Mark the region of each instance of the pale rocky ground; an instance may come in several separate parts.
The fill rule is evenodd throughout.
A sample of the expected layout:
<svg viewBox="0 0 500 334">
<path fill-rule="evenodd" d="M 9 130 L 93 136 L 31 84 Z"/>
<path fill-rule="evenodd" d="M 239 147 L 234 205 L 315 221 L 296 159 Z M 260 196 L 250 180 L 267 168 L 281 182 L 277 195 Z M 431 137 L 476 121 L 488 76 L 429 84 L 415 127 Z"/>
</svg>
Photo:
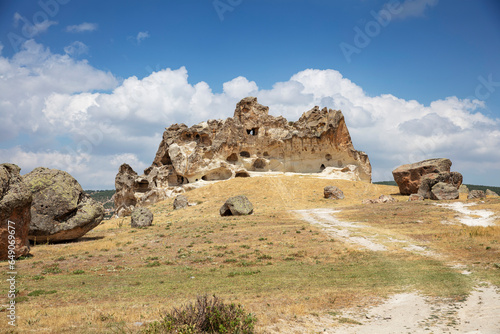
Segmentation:
<svg viewBox="0 0 500 334">
<path fill-rule="evenodd" d="M 265 333 L 330 333 L 365 334 L 416 333 L 443 333 L 496 334 L 500 333 L 500 289 L 485 283 L 478 283 L 475 289 L 464 302 L 456 302 L 444 299 L 426 297 L 416 293 L 408 293 L 396 294 L 372 307 L 345 310 L 341 315 L 325 315 L 301 317 L 292 322 L 283 320 L 265 330 Z M 338 211 L 327 209 L 313 209 L 311 210 L 297 210 L 296 213 L 304 220 L 314 225 L 321 226 L 328 235 L 360 248 L 374 251 L 403 250 L 442 259 L 440 255 L 422 245 L 413 244 L 406 240 L 397 240 L 390 236 L 382 235 L 359 223 L 343 222 L 334 217 Z M 472 226 L 491 226 L 494 213 L 486 210 L 478 210 L 468 209 L 475 204 L 456 203 L 441 205 L 461 213 L 460 222 Z M 465 266 L 455 263 L 450 263 L 450 267 L 459 270 L 465 275 L 471 275 L 469 271 L 463 270 Z M 350 319 L 348 324 L 339 322 L 341 318 Z"/>
</svg>

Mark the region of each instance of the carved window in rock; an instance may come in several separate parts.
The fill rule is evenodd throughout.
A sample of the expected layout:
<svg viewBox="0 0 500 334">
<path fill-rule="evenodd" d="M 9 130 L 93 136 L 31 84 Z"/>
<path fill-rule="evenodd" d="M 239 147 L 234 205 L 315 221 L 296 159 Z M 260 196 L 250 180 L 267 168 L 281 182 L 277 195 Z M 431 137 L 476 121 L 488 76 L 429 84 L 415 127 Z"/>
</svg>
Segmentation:
<svg viewBox="0 0 500 334">
<path fill-rule="evenodd" d="M 249 129 L 245 130 L 248 132 L 246 133 L 252 136 L 257 136 L 258 134 L 258 132 L 259 128 L 251 128 L 253 129 Z"/>
</svg>

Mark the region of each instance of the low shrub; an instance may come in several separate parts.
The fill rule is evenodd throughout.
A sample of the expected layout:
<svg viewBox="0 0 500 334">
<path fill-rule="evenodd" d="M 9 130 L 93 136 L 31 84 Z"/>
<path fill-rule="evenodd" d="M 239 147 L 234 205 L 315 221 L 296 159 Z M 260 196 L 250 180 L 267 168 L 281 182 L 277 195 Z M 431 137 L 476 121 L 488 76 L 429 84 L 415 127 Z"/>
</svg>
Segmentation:
<svg viewBox="0 0 500 334">
<path fill-rule="evenodd" d="M 211 297 L 206 295 L 198 297 L 195 303 L 182 306 L 181 308 L 175 308 L 164 316 L 163 320 L 150 323 L 148 328 L 142 332 L 146 334 L 174 333 L 187 334 L 216 333 L 233 334 L 253 334 L 256 321 L 257 321 L 254 315 L 246 313 L 243 307 L 234 303 L 226 304 L 220 299 L 214 295 Z"/>
</svg>

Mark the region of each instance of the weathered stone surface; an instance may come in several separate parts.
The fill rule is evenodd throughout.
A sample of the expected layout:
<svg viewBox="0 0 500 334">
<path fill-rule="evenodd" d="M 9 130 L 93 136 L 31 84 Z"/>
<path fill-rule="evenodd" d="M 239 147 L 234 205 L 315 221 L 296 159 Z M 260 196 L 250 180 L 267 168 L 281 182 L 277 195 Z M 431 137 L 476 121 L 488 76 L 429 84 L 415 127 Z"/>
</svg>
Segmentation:
<svg viewBox="0 0 500 334">
<path fill-rule="evenodd" d="M 422 177 L 420 186 L 418 190 L 418 194 L 422 196 L 426 199 L 432 198 L 432 191 L 433 186 L 440 182 L 446 183 L 451 185 L 458 189 L 462 183 L 463 178 L 461 174 L 457 172 L 443 172 L 439 173 L 433 173 L 427 174 Z"/>
<path fill-rule="evenodd" d="M 443 182 L 439 182 L 433 186 L 431 190 L 431 198 L 435 200 L 452 200 L 457 199 L 459 198 L 459 194 L 458 189 L 457 187 L 451 184 Z"/>
<path fill-rule="evenodd" d="M 176 210 L 184 208 L 188 206 L 189 204 L 187 197 L 183 195 L 178 195 L 175 199 L 173 203 L 173 207 L 175 211 Z"/>
<path fill-rule="evenodd" d="M 393 197 L 389 195 L 382 195 L 377 199 L 364 199 L 362 202 L 362 204 L 369 204 L 386 203 L 390 203 L 397 202 L 397 200 Z"/>
<path fill-rule="evenodd" d="M 484 199 L 486 196 L 485 192 L 481 190 L 471 190 L 469 193 L 467 198 L 470 199 Z"/>
<path fill-rule="evenodd" d="M 77 239 L 98 225 L 102 220 L 104 216 L 104 209 L 102 205 L 85 194 L 80 185 L 71 175 L 63 171 L 39 167 L 24 176 L 23 181 L 32 193 L 33 199 L 31 207 L 31 222 L 29 232 L 29 239 L 38 242 L 53 242 Z"/>
<path fill-rule="evenodd" d="M 468 188 L 465 184 L 461 184 L 459 188 L 459 193 L 463 193 L 467 194 L 469 193 L 469 189 Z"/>
<path fill-rule="evenodd" d="M 500 195 L 499 195 L 495 192 L 489 189 L 487 189 L 485 193 L 488 196 L 499 197 Z"/>
<path fill-rule="evenodd" d="M 417 194 L 411 194 L 409 197 L 408 201 L 423 201 L 424 199 L 425 198 L 421 195 Z"/>
<path fill-rule="evenodd" d="M 9 249 L 14 252 L 10 254 L 16 258 L 29 254 L 30 248 L 28 238 L 28 234 L 31 217 L 31 209 L 32 197 L 31 193 L 22 180 L 19 166 L 12 164 L 0 164 L 0 260 L 4 260 L 9 259 Z M 13 245 L 8 241 L 13 239 Z"/>
<path fill-rule="evenodd" d="M 422 176 L 427 174 L 449 172 L 452 164 L 449 159 L 440 158 L 436 159 L 430 159 L 415 163 L 403 165 L 398 167 L 392 172 L 394 179 L 398 185 L 401 195 L 410 195 L 418 192 L 420 185 Z"/>
<path fill-rule="evenodd" d="M 328 186 L 324 188 L 324 198 L 331 199 L 344 199 L 344 195 L 342 190 L 335 186 Z"/>
<path fill-rule="evenodd" d="M 258 103 L 256 97 L 247 97 L 238 102 L 233 116 L 224 120 L 209 120 L 190 127 L 183 124 L 174 124 L 166 129 L 152 165 L 140 177 L 127 168 L 121 168 L 116 179 L 117 195 L 114 200 L 118 215 L 124 215 L 130 212 L 131 207 L 146 205 L 145 198 L 152 202 L 149 192 L 156 192 L 154 198 L 159 200 L 180 192 L 179 187 L 188 188 L 187 184 L 192 184 L 202 180 L 207 181 L 225 180 L 234 177 L 247 177 L 249 171 L 258 172 L 274 171 L 283 172 L 318 173 L 326 169 L 336 169 L 334 175 L 341 174 L 352 180 L 371 181 L 371 166 L 367 155 L 363 152 L 355 150 L 341 111 L 315 107 L 302 115 L 297 122 L 289 122 L 283 117 L 269 115 L 269 108 Z"/>
<path fill-rule="evenodd" d="M 253 206 L 246 196 L 241 195 L 229 198 L 221 208 L 219 212 L 221 216 L 242 215 L 249 215 L 253 213 Z"/>
<path fill-rule="evenodd" d="M 149 226 L 151 226 L 153 222 L 154 217 L 152 212 L 147 208 L 135 208 L 132 213 L 131 216 L 131 227 L 136 228 L 141 228 Z"/>
</svg>

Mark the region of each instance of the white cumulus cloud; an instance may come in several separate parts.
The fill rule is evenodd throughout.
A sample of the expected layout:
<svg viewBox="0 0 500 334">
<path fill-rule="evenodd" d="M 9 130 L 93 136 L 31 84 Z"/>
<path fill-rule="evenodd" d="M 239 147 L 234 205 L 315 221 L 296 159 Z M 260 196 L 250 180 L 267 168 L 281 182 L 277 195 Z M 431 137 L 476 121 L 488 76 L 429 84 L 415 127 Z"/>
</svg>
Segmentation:
<svg viewBox="0 0 500 334">
<path fill-rule="evenodd" d="M 119 82 L 111 74 L 95 69 L 85 61 L 77 61 L 67 55 L 58 55 L 34 41 L 27 41 L 20 52 L 11 58 L 0 57 L 0 161 L 18 163 L 25 173 L 39 165 L 70 171 L 86 188 L 112 188 L 118 167 L 123 162 L 130 163 L 139 173 L 153 161 L 165 127 L 175 123 L 195 124 L 210 119 L 222 119 L 233 115 L 235 104 L 249 94 L 258 97 L 260 103 L 269 106 L 271 114 L 282 115 L 293 122 L 303 113 L 316 105 L 342 110 L 356 149 L 366 151 L 372 163 L 374 180 L 391 180 L 391 170 L 399 165 L 434 157 L 449 157 L 454 163 L 452 168 L 464 174 L 466 182 L 500 184 L 498 173 L 500 162 L 500 120 L 486 115 L 484 101 L 444 97 L 427 105 L 414 100 L 405 100 L 390 94 L 369 97 L 359 86 L 335 70 L 306 69 L 291 76 L 289 80 L 275 83 L 270 90 L 259 89 L 258 83 L 239 76 L 223 84 L 222 93 L 214 93 L 206 82 L 189 83 L 187 68 L 159 70 L 142 79 L 131 77 Z"/>
</svg>

